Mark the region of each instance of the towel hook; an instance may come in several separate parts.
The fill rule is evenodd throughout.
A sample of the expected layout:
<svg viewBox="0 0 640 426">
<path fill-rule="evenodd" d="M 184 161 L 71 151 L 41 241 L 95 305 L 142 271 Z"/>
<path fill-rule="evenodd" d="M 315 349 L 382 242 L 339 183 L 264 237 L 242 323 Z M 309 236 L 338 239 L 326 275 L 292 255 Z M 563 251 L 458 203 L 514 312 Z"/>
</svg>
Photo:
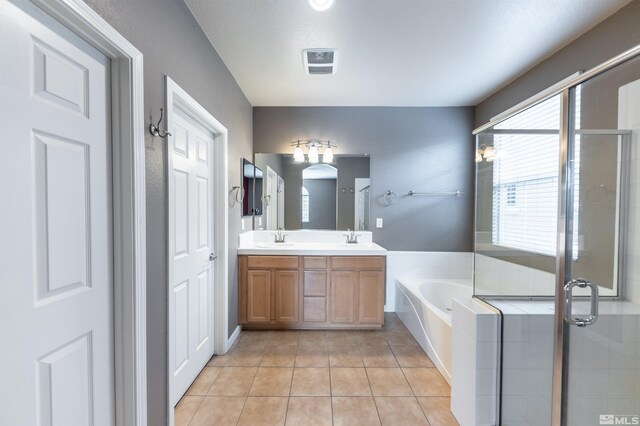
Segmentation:
<svg viewBox="0 0 640 426">
<path fill-rule="evenodd" d="M 160 108 L 160 114 L 161 112 L 160 118 L 157 124 L 154 125 L 153 122 L 149 125 L 149 129 L 150 133 L 154 136 L 158 136 L 162 138 L 166 138 L 167 136 L 171 136 L 171 132 L 165 131 L 160 130 L 160 123 L 162 122 L 163 118 L 163 108 Z"/>
<path fill-rule="evenodd" d="M 235 199 L 236 203 L 240 203 L 243 202 L 245 195 L 245 191 L 244 187 L 240 186 L 233 186 L 231 191 L 235 191 Z"/>
</svg>

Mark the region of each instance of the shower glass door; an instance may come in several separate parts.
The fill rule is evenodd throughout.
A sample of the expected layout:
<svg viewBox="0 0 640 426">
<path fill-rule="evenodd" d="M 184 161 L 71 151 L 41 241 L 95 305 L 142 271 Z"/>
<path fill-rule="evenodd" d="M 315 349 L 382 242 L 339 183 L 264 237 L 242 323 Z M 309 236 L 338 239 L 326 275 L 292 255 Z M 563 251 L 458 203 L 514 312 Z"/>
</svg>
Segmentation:
<svg viewBox="0 0 640 426">
<path fill-rule="evenodd" d="M 563 305 L 563 319 L 556 318 L 558 324 L 562 321 L 563 347 L 562 392 L 562 424 L 586 426 L 608 424 L 640 424 L 640 184 L 638 147 L 640 128 L 640 61 L 634 60 L 620 65 L 569 90 L 565 95 L 568 106 L 565 120 L 567 125 L 566 174 L 567 180 L 562 197 L 566 206 L 566 235 L 564 243 L 564 288 L 559 288 L 556 296 Z"/>
</svg>

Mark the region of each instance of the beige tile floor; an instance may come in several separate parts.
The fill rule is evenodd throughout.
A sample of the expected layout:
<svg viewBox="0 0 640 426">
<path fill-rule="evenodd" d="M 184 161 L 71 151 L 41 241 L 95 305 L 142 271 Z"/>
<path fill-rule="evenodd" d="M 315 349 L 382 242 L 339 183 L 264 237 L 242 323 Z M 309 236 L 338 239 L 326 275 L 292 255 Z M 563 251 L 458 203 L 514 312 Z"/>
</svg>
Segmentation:
<svg viewBox="0 0 640 426">
<path fill-rule="evenodd" d="M 458 424 L 450 412 L 450 387 L 395 314 L 385 314 L 385 325 L 382 330 L 372 331 L 243 331 L 234 347 L 225 356 L 214 356 L 193 383 L 175 409 L 175 426 L 232 425 L 285 425 L 289 426 L 336 425 L 356 426 L 361 425 L 418 425 L 445 426 Z"/>
</svg>

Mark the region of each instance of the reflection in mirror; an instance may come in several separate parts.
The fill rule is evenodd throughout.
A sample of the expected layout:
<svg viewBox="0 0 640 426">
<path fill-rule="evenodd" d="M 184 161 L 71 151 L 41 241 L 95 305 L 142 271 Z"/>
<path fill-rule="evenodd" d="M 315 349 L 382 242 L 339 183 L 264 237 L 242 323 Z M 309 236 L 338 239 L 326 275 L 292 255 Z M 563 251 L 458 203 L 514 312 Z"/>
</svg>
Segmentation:
<svg viewBox="0 0 640 426">
<path fill-rule="evenodd" d="M 255 220 L 256 229 L 321 229 L 344 230 L 348 229 L 369 230 L 369 193 L 370 159 L 366 156 L 335 156 L 331 164 L 312 164 L 295 162 L 290 154 L 265 154 L 259 153 L 255 155 L 255 166 L 263 171 L 264 177 L 256 186 L 256 206 L 261 200 L 262 209 L 255 214 L 263 220 Z"/>
<path fill-rule="evenodd" d="M 304 196 L 301 204 L 302 214 L 302 229 L 336 229 L 337 221 L 336 209 L 337 203 L 337 180 L 338 172 L 336 168 L 327 164 L 317 164 L 306 167 L 302 171 L 302 187 Z"/>
<path fill-rule="evenodd" d="M 254 166 L 251 162 L 244 158 L 242 161 L 243 189 L 245 195 L 243 201 L 242 215 L 245 216 L 259 215 L 262 209 L 260 200 L 262 199 L 262 171 Z"/>
</svg>

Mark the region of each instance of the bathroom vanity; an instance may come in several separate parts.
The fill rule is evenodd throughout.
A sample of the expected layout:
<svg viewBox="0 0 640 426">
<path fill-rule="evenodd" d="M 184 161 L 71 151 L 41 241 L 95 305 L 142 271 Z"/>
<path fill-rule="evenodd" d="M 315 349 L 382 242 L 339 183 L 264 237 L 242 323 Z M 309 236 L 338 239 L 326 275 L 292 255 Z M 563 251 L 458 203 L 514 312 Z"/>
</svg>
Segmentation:
<svg viewBox="0 0 640 426">
<path fill-rule="evenodd" d="M 238 251 L 238 301 L 239 323 L 248 329 L 265 329 L 340 328 L 345 329 L 368 328 L 380 328 L 383 323 L 386 250 L 370 241 L 370 233 L 361 233 L 361 242 L 354 244 L 339 242 L 343 232 L 319 231 L 297 231 L 286 235 L 291 237 L 290 242 L 280 243 L 268 242 L 268 238 L 273 238 L 271 232 L 255 231 L 241 239 Z"/>
</svg>

